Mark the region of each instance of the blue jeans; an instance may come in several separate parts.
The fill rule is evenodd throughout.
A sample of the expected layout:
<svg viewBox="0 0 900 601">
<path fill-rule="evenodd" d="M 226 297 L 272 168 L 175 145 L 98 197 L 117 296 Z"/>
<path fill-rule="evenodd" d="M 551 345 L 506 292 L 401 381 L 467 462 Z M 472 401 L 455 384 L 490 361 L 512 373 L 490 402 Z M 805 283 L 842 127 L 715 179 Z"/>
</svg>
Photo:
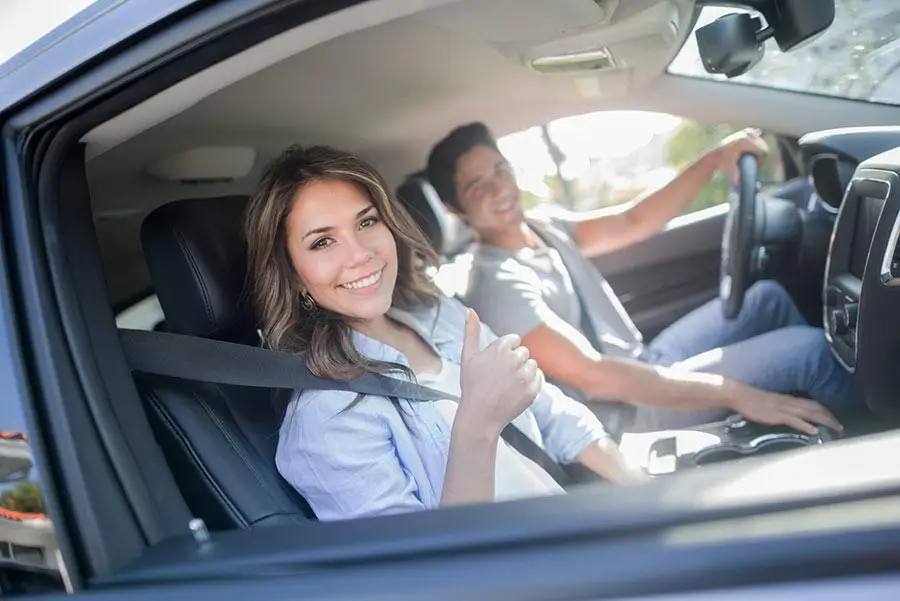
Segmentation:
<svg viewBox="0 0 900 601">
<path fill-rule="evenodd" d="M 766 390 L 785 393 L 804 393 L 832 410 L 851 408 L 857 403 L 851 377 L 834 359 L 822 329 L 809 326 L 784 288 L 772 281 L 761 281 L 748 288 L 741 311 L 735 320 L 724 319 L 718 298 L 709 302 L 677 321 L 662 332 L 648 345 L 645 360 L 656 365 L 717 374 Z M 644 431 L 691 426 L 723 418 L 729 411 L 723 410 L 688 412 L 643 406 L 638 408 L 635 429 Z"/>
</svg>

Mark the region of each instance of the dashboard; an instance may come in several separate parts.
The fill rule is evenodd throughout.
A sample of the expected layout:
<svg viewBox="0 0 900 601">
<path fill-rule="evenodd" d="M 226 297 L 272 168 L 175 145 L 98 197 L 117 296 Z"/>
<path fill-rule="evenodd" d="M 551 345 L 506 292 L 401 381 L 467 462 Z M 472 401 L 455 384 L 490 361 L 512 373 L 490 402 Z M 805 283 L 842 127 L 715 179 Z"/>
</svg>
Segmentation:
<svg viewBox="0 0 900 601">
<path fill-rule="evenodd" d="M 863 127 L 834 129 L 810 133 L 800 139 L 799 144 L 804 164 L 817 200 L 825 209 L 834 214 L 840 209 L 845 193 L 859 164 L 872 157 L 900 146 L 900 127 L 891 126 L 887 127 Z"/>
<path fill-rule="evenodd" d="M 858 389 L 876 414 L 897 416 L 900 409 L 900 370 L 897 365 L 900 354 L 900 250 L 897 245 L 900 234 L 900 131 L 894 148 L 861 160 L 846 185 L 838 210 L 829 251 L 823 288 L 824 328 L 833 352 L 842 365 L 853 374 Z"/>
</svg>

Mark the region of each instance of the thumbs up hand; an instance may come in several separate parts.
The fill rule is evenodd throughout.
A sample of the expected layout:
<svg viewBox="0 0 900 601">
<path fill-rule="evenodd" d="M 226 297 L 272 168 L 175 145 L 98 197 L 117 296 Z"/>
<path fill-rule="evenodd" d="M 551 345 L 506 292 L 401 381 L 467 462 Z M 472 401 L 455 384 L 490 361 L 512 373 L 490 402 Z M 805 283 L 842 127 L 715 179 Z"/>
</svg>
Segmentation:
<svg viewBox="0 0 900 601">
<path fill-rule="evenodd" d="M 527 348 L 521 345 L 521 337 L 514 335 L 507 335 L 494 340 L 486 349 L 480 349 L 481 324 L 475 312 L 469 309 L 466 314 L 466 323 L 461 355 L 461 395 L 456 419 L 473 428 L 485 428 L 488 435 L 498 435 L 503 428 L 532 404 L 543 386 L 544 378 L 535 361 L 531 359 Z"/>
</svg>

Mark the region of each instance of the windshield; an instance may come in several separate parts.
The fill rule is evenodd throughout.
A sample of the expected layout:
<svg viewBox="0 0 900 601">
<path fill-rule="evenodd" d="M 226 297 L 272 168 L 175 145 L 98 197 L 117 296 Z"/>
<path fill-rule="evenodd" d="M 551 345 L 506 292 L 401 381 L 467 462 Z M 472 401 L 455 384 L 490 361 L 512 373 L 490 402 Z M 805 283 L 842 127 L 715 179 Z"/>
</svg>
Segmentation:
<svg viewBox="0 0 900 601">
<path fill-rule="evenodd" d="M 4 63 L 44 35 L 94 2 L 96 0 L 0 0 L 0 66 Z"/>
<path fill-rule="evenodd" d="M 900 102 L 900 4 L 896 0 L 835 0 L 836 15 L 833 25 L 820 36 L 802 46 L 787 53 L 780 52 L 774 40 L 768 40 L 764 59 L 746 74 L 730 80 L 738 83 L 896 105 Z M 703 67 L 698 52 L 694 32 L 668 68 L 669 73 L 712 79 L 726 79 L 722 76 L 707 73 Z M 704 25 L 724 14 L 739 11 L 733 8 L 717 7 L 703 7 L 696 28 Z"/>
</svg>

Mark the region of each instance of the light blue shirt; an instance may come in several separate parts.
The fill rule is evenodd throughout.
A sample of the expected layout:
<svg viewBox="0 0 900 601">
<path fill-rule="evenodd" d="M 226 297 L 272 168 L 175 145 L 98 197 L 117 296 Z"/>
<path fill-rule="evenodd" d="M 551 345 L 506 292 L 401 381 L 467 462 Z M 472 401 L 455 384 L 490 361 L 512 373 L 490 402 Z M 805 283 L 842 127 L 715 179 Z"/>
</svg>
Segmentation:
<svg viewBox="0 0 900 601">
<path fill-rule="evenodd" d="M 438 508 L 450 443 L 450 427 L 433 402 L 399 400 L 403 418 L 387 397 L 369 396 L 349 410 L 344 411 L 356 397 L 354 392 L 309 390 L 296 394 L 289 406 L 280 430 L 276 459 L 278 471 L 308 502 L 320 521 L 398 513 Z M 555 386 L 546 384 L 526 414 L 524 432 L 560 463 L 574 463 L 584 447 L 608 436 L 596 416 L 582 404 L 566 396 Z M 413 312 L 391 309 L 392 318 L 411 327 L 444 359 L 459 365 L 465 322 L 465 307 L 457 301 L 443 298 L 438 306 Z M 357 349 L 367 358 L 409 365 L 398 350 L 356 332 L 353 339 Z M 486 347 L 497 337 L 482 323 L 481 348 Z"/>
</svg>

